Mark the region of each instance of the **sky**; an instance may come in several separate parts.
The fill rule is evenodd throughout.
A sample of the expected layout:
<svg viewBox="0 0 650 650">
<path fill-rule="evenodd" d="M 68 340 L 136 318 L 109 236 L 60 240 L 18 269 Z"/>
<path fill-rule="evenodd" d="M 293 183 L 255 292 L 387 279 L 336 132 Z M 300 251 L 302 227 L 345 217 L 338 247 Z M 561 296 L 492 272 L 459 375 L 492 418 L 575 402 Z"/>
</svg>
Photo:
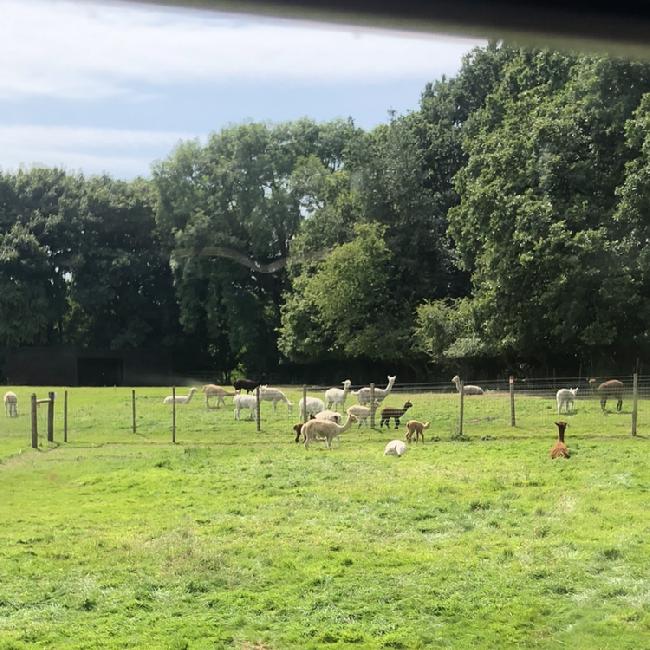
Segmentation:
<svg viewBox="0 0 650 650">
<path fill-rule="evenodd" d="M 231 124 L 249 121 L 281 122 L 307 116 L 319 121 L 351 116 L 356 124 L 367 129 L 387 120 L 390 109 L 402 114 L 416 108 L 425 84 L 444 75 L 453 76 L 460 68 L 462 56 L 481 41 L 438 35 L 419 35 L 184 9 L 132 4 L 46 0 L 0 0 L 0 171 L 13 171 L 22 166 L 58 166 L 88 174 L 108 173 L 121 179 L 149 175 L 152 162 L 167 157 L 179 140 L 200 138 Z"/>
</svg>

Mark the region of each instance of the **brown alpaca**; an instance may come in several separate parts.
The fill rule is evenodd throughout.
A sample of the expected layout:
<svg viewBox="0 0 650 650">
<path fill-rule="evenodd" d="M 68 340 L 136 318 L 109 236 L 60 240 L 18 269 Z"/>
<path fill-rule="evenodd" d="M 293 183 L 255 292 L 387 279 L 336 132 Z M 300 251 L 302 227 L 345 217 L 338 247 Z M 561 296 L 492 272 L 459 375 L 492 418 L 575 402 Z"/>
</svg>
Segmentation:
<svg viewBox="0 0 650 650">
<path fill-rule="evenodd" d="M 607 400 L 608 398 L 617 399 L 617 404 L 616 409 L 619 413 L 622 409 L 624 389 L 624 384 L 620 381 L 615 379 L 606 381 L 596 387 L 597 380 L 593 378 L 588 381 L 600 398 L 600 403 L 602 411 L 605 411 Z"/>
<path fill-rule="evenodd" d="M 300 441 L 301 431 L 304 424 L 304 421 L 303 423 L 299 423 L 295 424 L 292 428 L 295 433 L 296 433 L 295 442 L 297 443 Z M 314 414 L 310 414 L 310 420 L 315 418 Z"/>
<path fill-rule="evenodd" d="M 558 440 L 551 450 L 550 454 L 552 459 L 560 458 L 561 457 L 566 458 L 570 458 L 570 452 L 564 441 L 565 430 L 567 425 L 567 422 L 556 422 L 558 429 Z"/>
<path fill-rule="evenodd" d="M 414 433 L 415 435 L 415 442 L 417 443 L 419 437 L 421 437 L 424 443 L 424 439 L 423 430 L 429 428 L 430 423 L 428 422 L 423 423 L 415 420 L 409 420 L 406 425 L 406 440 L 411 443 Z"/>
</svg>

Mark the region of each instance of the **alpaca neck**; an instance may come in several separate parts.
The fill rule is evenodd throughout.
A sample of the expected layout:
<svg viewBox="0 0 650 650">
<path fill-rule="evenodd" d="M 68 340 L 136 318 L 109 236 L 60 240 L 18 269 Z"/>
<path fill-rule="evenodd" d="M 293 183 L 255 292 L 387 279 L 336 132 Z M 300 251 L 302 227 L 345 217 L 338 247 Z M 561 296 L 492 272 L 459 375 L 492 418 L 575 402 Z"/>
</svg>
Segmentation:
<svg viewBox="0 0 650 650">
<path fill-rule="evenodd" d="M 340 426 L 340 431 L 341 433 L 349 429 L 352 423 L 352 419 L 350 415 L 348 415 L 348 417 L 344 424 Z"/>
<path fill-rule="evenodd" d="M 186 403 L 189 403 L 191 400 L 194 393 L 193 391 L 189 393 L 187 397 Z"/>
</svg>

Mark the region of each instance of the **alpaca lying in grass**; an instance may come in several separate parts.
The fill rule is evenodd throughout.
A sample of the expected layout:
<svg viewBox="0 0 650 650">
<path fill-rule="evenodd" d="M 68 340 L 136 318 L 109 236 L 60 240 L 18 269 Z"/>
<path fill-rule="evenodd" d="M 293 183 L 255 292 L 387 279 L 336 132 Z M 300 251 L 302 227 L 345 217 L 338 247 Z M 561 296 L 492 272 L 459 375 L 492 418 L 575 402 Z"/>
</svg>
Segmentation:
<svg viewBox="0 0 650 650">
<path fill-rule="evenodd" d="M 422 423 L 422 422 L 414 420 L 407 421 L 406 430 L 406 440 L 411 443 L 414 434 L 416 444 L 420 436 L 424 443 L 424 439 L 423 430 L 428 429 L 430 424 L 429 422 Z"/>
<path fill-rule="evenodd" d="M 552 448 L 550 454 L 552 459 L 561 458 L 570 458 L 570 452 L 564 440 L 567 423 L 562 421 L 554 423 L 558 426 L 558 440 Z"/>
<path fill-rule="evenodd" d="M 384 451 L 384 455 L 395 455 L 401 457 L 407 450 L 407 446 L 403 441 L 399 440 L 393 440 L 386 444 Z"/>
</svg>

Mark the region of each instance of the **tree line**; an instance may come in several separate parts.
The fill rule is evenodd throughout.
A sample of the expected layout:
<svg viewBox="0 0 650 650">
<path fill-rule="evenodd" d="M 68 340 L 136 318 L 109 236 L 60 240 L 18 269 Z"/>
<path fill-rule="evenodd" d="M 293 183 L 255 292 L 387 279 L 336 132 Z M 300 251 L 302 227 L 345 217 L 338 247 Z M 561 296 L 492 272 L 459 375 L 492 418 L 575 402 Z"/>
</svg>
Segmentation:
<svg viewBox="0 0 650 650">
<path fill-rule="evenodd" d="M 150 180 L 119 181 L 106 176 L 87 177 L 55 169 L 32 169 L 0 174 L 0 349 L 61 343 L 120 350 L 147 347 L 180 351 L 198 364 L 223 371 L 272 372 L 280 362 L 344 368 L 350 360 L 400 365 L 421 376 L 433 367 L 468 366 L 494 371 L 523 364 L 571 369 L 596 363 L 618 366 L 646 354 L 650 340 L 650 64 L 610 58 L 517 48 L 496 42 L 468 53 L 457 76 L 428 83 L 415 110 L 370 130 L 359 129 L 351 119 L 320 123 L 305 119 L 283 124 L 244 123 L 213 133 L 205 144 L 187 140 L 154 166 Z"/>
</svg>

